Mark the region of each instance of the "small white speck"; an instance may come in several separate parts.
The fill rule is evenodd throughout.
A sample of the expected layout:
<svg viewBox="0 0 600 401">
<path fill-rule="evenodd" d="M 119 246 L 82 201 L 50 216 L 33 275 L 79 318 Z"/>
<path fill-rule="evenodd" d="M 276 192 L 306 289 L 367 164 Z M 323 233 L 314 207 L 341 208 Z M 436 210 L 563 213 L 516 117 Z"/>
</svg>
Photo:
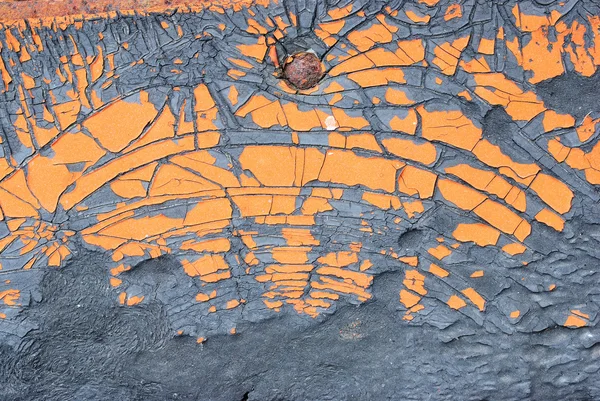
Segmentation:
<svg viewBox="0 0 600 401">
<path fill-rule="evenodd" d="M 326 129 L 330 131 L 337 129 L 339 126 L 336 120 L 333 116 L 329 116 L 324 120 L 326 127 Z"/>
</svg>

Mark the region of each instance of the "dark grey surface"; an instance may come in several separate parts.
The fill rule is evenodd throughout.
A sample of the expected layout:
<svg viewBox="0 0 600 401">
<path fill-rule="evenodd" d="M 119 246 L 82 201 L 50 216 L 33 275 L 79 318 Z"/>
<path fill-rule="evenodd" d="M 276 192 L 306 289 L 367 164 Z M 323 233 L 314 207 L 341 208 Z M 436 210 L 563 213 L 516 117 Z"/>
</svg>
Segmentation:
<svg viewBox="0 0 600 401">
<path fill-rule="evenodd" d="M 374 292 L 376 300 L 361 306 L 345 306 L 320 323 L 291 314 L 272 318 L 259 324 L 242 324 L 236 336 L 214 336 L 201 345 L 187 336 L 172 338 L 168 330 L 168 323 L 161 305 L 152 303 L 140 308 L 121 308 L 106 302 L 108 289 L 101 271 L 102 258 L 97 255 L 87 255 L 63 270 L 48 273 L 42 285 L 43 301 L 25 312 L 29 317 L 45 321 L 41 328 L 27 335 L 18 353 L 6 347 L 0 348 L 0 399 L 7 400 L 267 400 L 518 400 L 595 400 L 599 398 L 600 332 L 594 327 L 575 331 L 555 325 L 536 333 L 490 333 L 467 318 L 457 322 L 442 331 L 425 323 L 422 327 L 408 326 L 403 320 L 396 297 L 404 275 L 396 273 L 382 274 L 375 279 Z M 171 260 L 150 261 L 152 268 L 167 269 L 176 268 Z"/>
</svg>

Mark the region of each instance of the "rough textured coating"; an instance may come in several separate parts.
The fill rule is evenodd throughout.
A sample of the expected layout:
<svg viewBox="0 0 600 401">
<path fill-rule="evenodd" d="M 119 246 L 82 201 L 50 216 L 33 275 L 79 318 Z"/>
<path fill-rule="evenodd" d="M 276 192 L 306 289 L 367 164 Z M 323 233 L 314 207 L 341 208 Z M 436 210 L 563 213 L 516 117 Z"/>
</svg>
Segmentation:
<svg viewBox="0 0 600 401">
<path fill-rule="evenodd" d="M 549 1 L 420 0 L 408 2 L 355 0 L 332 2 L 293 1 L 204 4 L 176 12 L 129 12 L 10 22 L 0 28 L 0 399 L 145 399 L 255 400 L 354 399 L 600 399 L 598 351 L 600 228 L 600 114 L 596 92 L 600 77 L 600 9 L 593 0 Z M 312 48 L 326 70 L 318 84 L 306 90 L 293 89 L 279 75 L 281 54 L 292 54 Z"/>
</svg>

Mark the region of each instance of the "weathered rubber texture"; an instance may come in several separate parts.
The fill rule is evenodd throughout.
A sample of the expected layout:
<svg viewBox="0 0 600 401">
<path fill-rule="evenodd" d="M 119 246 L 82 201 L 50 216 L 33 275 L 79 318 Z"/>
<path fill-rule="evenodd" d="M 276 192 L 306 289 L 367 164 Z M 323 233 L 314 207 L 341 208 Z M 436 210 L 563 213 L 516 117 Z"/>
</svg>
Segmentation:
<svg viewBox="0 0 600 401">
<path fill-rule="evenodd" d="M 224 2 L 173 11 L 137 11 L 6 23 L 0 31 L 0 400 L 103 400 L 291 400 L 336 399 L 592 400 L 600 398 L 598 350 L 600 229 L 600 108 L 594 92 L 600 76 L 600 9 L 594 1 L 361 1 Z M 316 86 L 299 91 L 287 84 L 280 70 L 288 56 L 311 50 L 326 70 Z"/>
</svg>

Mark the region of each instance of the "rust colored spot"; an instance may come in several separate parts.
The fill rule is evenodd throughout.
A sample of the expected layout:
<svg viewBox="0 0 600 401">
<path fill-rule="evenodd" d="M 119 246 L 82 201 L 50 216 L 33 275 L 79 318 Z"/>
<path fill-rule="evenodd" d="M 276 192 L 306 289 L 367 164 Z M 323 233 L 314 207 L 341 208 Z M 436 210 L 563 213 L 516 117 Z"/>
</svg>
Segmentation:
<svg viewBox="0 0 600 401">
<path fill-rule="evenodd" d="M 283 76 L 285 80 L 296 88 L 302 90 L 309 89 L 317 85 L 323 75 L 323 69 L 319 58 L 312 53 L 306 52 L 302 52 L 293 56 L 285 63 L 283 71 Z"/>
<path fill-rule="evenodd" d="M 215 1 L 197 0 L 191 4 L 185 0 L 146 0 L 142 1 L 132 0 L 97 0 L 92 2 L 85 0 L 55 0 L 51 1 L 39 0 L 0 1 L 0 20 L 5 21 L 16 20 L 26 18 L 46 18 L 57 17 L 61 18 L 73 15 L 98 16 L 104 17 L 117 11 L 126 15 L 134 12 L 141 13 L 147 13 L 165 10 L 178 11 L 186 11 L 192 7 L 198 10 L 220 7 L 224 8 L 241 7 L 248 7 L 254 4 L 254 0 L 238 0 L 234 1 L 222 0 Z M 168 28 L 166 23 L 162 26 Z"/>
</svg>

